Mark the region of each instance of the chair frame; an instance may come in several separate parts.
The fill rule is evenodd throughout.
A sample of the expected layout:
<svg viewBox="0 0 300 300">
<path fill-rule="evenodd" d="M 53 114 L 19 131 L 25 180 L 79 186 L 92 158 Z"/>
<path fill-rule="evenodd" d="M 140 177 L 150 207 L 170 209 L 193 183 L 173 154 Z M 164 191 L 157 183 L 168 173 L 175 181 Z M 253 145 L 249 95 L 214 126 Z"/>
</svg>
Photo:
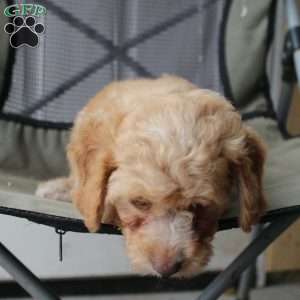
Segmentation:
<svg viewBox="0 0 300 300">
<path fill-rule="evenodd" d="M 224 270 L 208 285 L 197 299 L 198 300 L 212 300 L 216 299 L 223 294 L 226 289 L 232 286 L 239 277 L 241 273 L 247 269 L 250 265 L 254 263 L 258 256 L 289 227 L 297 220 L 300 218 L 300 211 L 289 214 L 270 222 L 236 258 L 228 267 Z M 18 283 L 21 286 L 35 299 L 52 300 L 59 300 L 60 298 L 52 293 L 41 280 L 37 277 L 16 257 L 0 242 L 0 264 Z"/>
<path fill-rule="evenodd" d="M 223 294 L 226 289 L 232 286 L 245 270 L 240 288 L 240 297 L 244 299 L 247 297 L 250 287 L 250 275 L 251 269 L 246 270 L 254 264 L 258 256 L 275 240 L 300 217 L 300 209 L 292 210 L 288 213 L 280 214 L 275 218 L 267 214 L 262 221 L 265 225 L 256 235 L 246 248 L 237 256 L 235 260 L 212 281 L 203 291 L 197 300 L 212 300 L 216 299 Z M 15 256 L 0 242 L 0 264 L 17 282 L 26 291 L 35 299 L 52 300 L 61 299 L 48 289 L 46 285 L 37 277 Z M 300 28 L 300 16 L 297 8 L 297 4 L 295 0 L 285 0 L 285 6 L 289 32 L 292 33 L 293 53 L 293 65 L 298 82 L 300 82 L 300 30 L 296 32 L 295 28 Z M 42 101 L 43 104 L 48 101 Z"/>
</svg>

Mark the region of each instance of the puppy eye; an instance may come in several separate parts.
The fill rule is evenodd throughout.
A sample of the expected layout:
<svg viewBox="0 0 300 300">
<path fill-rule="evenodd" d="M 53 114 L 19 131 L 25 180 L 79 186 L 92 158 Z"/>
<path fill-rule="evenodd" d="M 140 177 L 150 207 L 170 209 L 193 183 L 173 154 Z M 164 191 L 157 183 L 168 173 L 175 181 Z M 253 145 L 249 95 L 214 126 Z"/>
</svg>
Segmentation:
<svg viewBox="0 0 300 300">
<path fill-rule="evenodd" d="M 135 198 L 130 201 L 133 206 L 138 209 L 142 211 L 147 211 L 151 208 L 152 204 L 147 200 L 143 198 Z"/>
<path fill-rule="evenodd" d="M 198 211 L 202 209 L 203 207 L 204 206 L 198 203 L 193 203 L 189 206 L 188 210 L 192 212 Z"/>
</svg>

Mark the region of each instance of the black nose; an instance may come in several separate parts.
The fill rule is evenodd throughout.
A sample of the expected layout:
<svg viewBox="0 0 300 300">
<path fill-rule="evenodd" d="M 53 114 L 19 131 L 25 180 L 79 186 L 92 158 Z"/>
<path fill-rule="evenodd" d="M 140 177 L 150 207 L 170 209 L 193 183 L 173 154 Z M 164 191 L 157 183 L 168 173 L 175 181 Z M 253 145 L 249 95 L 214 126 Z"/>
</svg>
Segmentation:
<svg viewBox="0 0 300 300">
<path fill-rule="evenodd" d="M 161 266 L 154 266 L 154 268 L 163 278 L 167 278 L 176 273 L 180 270 L 182 266 L 182 262 L 180 261 L 181 262 L 177 262 L 174 264 L 166 266 L 165 265 Z"/>
</svg>

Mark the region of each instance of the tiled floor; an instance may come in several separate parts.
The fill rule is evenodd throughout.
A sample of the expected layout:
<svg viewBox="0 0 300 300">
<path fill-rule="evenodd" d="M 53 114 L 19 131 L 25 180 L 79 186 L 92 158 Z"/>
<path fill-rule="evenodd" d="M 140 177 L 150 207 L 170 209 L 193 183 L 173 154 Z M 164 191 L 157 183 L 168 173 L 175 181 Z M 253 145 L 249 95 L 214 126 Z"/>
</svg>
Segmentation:
<svg viewBox="0 0 300 300">
<path fill-rule="evenodd" d="M 176 293 L 169 293 L 151 294 L 143 295 L 145 294 L 120 296 L 121 295 L 113 296 L 90 296 L 82 297 L 84 296 L 78 297 L 67 297 L 62 299 L 65 300 L 118 300 L 194 300 L 199 296 L 199 292 L 178 292 Z M 219 300 L 233 300 L 234 298 L 228 296 L 224 296 Z M 13 298 L 8 298 L 4 300 L 30 300 L 25 298 L 19 299 Z"/>
<path fill-rule="evenodd" d="M 167 293 L 153 294 L 123 295 L 125 296 L 118 295 L 112 296 L 108 295 L 100 296 L 89 296 L 67 297 L 63 297 L 62 300 L 127 300 L 194 300 L 201 294 L 198 292 L 177 292 L 175 293 Z M 300 300 L 300 284 L 286 284 L 284 285 L 278 285 L 255 290 L 251 292 L 250 300 Z M 232 296 L 223 296 L 217 300 L 232 300 L 236 299 Z M 0 295 L 0 299 L 9 300 L 30 300 L 23 298 L 3 298 L 2 299 Z"/>
<path fill-rule="evenodd" d="M 69 297 L 63 297 L 62 300 L 127 300 L 195 300 L 199 296 L 199 292 L 177 292 L 175 293 L 146 294 L 130 295 L 126 295 L 122 296 L 118 295 L 114 296 L 91 296 Z M 300 284 L 289 285 L 287 284 L 285 285 L 281 285 L 263 288 L 252 291 L 251 295 L 250 300 L 300 300 Z M 231 296 L 224 296 L 218 299 L 221 300 L 232 300 L 235 298 Z M 23 298 L 0 298 L 0 299 L 9 300 L 30 300 Z"/>
<path fill-rule="evenodd" d="M 260 289 L 259 289 L 252 291 L 251 295 L 250 300 L 299 300 L 300 298 L 300 283 L 298 284 L 292 284 L 294 285 L 289 284 L 273 286 Z"/>
</svg>

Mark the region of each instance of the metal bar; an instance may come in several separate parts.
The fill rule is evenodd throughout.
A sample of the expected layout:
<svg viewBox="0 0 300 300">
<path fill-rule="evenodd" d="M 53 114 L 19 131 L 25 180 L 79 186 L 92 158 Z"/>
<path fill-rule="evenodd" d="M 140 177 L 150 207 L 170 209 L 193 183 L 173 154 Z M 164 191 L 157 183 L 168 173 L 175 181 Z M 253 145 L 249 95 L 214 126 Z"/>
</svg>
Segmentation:
<svg viewBox="0 0 300 300">
<path fill-rule="evenodd" d="M 256 261 L 247 268 L 242 274 L 239 283 L 237 294 L 237 299 L 240 300 L 247 300 L 249 296 L 249 292 L 251 288 L 254 284 L 256 279 L 256 272 L 257 258 Z M 251 237 L 250 241 L 252 241 L 258 236 L 262 229 L 262 225 L 260 224 L 255 226 L 254 227 L 251 233 Z"/>
<path fill-rule="evenodd" d="M 255 264 L 253 263 L 242 273 L 238 288 L 237 295 L 237 300 L 248 300 L 249 292 L 251 288 L 253 285 L 255 270 Z"/>
<path fill-rule="evenodd" d="M 255 260 L 258 255 L 262 252 L 286 229 L 299 218 L 299 214 L 287 216 L 278 221 L 275 221 L 265 228 L 242 252 L 226 269 L 211 282 L 203 292 L 196 300 L 214 300 L 221 296 L 225 289 L 232 285 L 236 280 L 243 270 L 249 266 Z"/>
<path fill-rule="evenodd" d="M 56 296 L 51 292 L 48 289 L 37 277 L 8 250 L 1 242 L 0 244 L 0 264 L 17 282 L 21 286 L 35 299 L 39 300 L 43 299 L 44 300 L 59 300 L 60 298 Z"/>
<path fill-rule="evenodd" d="M 260 254 L 256 260 L 256 271 L 255 278 L 256 276 L 255 284 L 255 288 L 262 288 L 266 286 L 267 273 L 266 270 L 266 257 L 263 252 L 262 254 Z M 265 224 L 259 224 L 258 227 L 258 233 L 262 231 L 267 225 Z"/>
<path fill-rule="evenodd" d="M 300 19 L 299 8 L 298 3 L 294 0 L 287 0 L 285 1 L 286 9 L 286 13 L 288 29 L 289 30 L 293 29 L 300 26 Z M 293 56 L 294 58 L 295 70 L 296 71 L 298 86 L 300 82 L 300 49 L 295 49 Z"/>
</svg>

